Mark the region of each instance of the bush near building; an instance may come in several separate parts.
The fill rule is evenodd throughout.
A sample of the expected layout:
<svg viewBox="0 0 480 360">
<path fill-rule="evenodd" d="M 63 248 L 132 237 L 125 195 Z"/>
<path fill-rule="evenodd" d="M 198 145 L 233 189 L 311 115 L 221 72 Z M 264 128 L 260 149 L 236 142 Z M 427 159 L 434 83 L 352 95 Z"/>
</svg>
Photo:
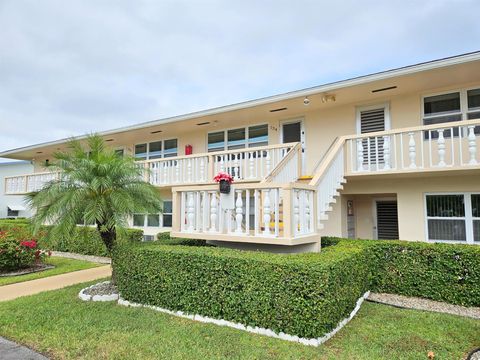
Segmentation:
<svg viewBox="0 0 480 360">
<path fill-rule="evenodd" d="M 123 298 L 130 301 L 147 304 L 178 311 L 223 319 L 309 338 L 320 337 L 334 329 L 340 321 L 348 316 L 354 308 L 358 298 L 369 290 L 415 296 L 469 306 L 480 306 L 480 247 L 464 245 L 428 244 L 394 241 L 364 241 L 333 238 L 325 238 L 326 247 L 319 253 L 283 255 L 260 252 L 252 252 L 212 247 L 152 244 L 141 246 L 119 246 L 114 254 L 117 284 Z"/>
</svg>

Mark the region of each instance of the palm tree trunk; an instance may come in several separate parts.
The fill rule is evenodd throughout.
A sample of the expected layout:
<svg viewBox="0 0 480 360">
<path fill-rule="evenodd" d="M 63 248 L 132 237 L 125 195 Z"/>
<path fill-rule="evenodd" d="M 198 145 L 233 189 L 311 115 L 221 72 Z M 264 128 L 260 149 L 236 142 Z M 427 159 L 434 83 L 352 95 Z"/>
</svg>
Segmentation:
<svg viewBox="0 0 480 360">
<path fill-rule="evenodd" d="M 108 254 L 111 259 L 112 273 L 111 280 L 112 284 L 115 284 L 115 272 L 113 264 L 113 252 L 116 242 L 116 232 L 115 228 L 111 229 L 109 229 L 106 231 L 101 231 L 102 225 L 97 223 L 97 229 L 99 232 L 100 236 L 106 247 Z"/>
</svg>

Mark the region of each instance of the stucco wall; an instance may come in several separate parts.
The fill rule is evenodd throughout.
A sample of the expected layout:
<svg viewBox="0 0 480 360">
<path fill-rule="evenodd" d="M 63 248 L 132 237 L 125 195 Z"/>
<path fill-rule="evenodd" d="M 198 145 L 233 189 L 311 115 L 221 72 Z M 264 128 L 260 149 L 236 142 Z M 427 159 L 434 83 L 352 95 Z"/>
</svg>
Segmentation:
<svg viewBox="0 0 480 360">
<path fill-rule="evenodd" d="M 374 200 L 382 198 L 396 198 L 398 206 L 399 236 L 401 240 L 426 241 L 425 216 L 425 194 L 436 192 L 480 192 L 479 174 L 464 174 L 458 175 L 447 173 L 411 178 L 385 177 L 377 179 L 373 176 L 368 179 L 351 179 L 344 186 L 340 200 L 335 204 L 325 227 L 321 232 L 322 235 L 347 236 L 346 221 L 346 201 L 350 199 L 354 201 L 356 238 L 374 238 Z"/>
<path fill-rule="evenodd" d="M 24 201 L 24 196 L 12 195 L 5 195 L 5 176 L 12 176 L 28 174 L 33 172 L 33 166 L 28 162 L 9 162 L 7 163 L 0 163 L 0 218 L 4 218 L 7 217 L 7 207 L 10 205 L 20 205 L 25 207 L 27 209 L 24 211 L 20 211 L 19 214 L 20 217 L 31 217 L 31 212 L 26 205 Z"/>
</svg>

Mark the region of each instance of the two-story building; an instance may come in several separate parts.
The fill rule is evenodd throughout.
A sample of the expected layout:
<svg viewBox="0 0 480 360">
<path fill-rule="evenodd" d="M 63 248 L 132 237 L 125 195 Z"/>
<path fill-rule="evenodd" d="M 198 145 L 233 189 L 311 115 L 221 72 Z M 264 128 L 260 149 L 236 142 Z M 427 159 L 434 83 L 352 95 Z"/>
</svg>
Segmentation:
<svg viewBox="0 0 480 360">
<path fill-rule="evenodd" d="M 121 153 L 132 154 L 149 172 L 145 179 L 162 189 L 165 206 L 163 214 L 137 214 L 132 220 L 132 226 L 144 228 L 146 235 L 171 230 L 173 235 L 215 241 L 225 245 L 246 246 L 282 251 L 314 251 L 319 249 L 321 235 L 330 235 L 354 238 L 397 239 L 416 241 L 438 241 L 480 244 L 480 154 L 478 140 L 480 132 L 480 51 L 391 70 L 246 102 L 144 123 L 101 133 L 107 143 Z M 55 174 L 46 173 L 44 167 L 56 150 L 65 149 L 66 139 L 1 152 L 0 157 L 33 161 L 34 174 L 5 178 L 5 189 L 7 194 L 22 194 L 40 187 Z M 219 171 L 227 171 L 235 178 L 231 195 L 221 196 L 213 178 Z"/>
</svg>

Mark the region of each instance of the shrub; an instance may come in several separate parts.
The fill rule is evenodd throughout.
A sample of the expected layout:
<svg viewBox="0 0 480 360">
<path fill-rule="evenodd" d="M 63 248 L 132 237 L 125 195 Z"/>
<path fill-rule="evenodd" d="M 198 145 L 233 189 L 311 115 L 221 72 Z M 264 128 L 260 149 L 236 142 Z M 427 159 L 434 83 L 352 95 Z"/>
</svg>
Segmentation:
<svg viewBox="0 0 480 360">
<path fill-rule="evenodd" d="M 29 239 L 18 237 L 11 233 L 6 231 L 0 231 L 0 271 L 8 271 L 15 270 L 32 266 L 35 263 L 41 262 L 48 253 L 38 248 L 37 240 L 33 239 Z"/>
<path fill-rule="evenodd" d="M 114 254 L 116 282 L 123 297 L 128 300 L 201 315 L 224 319 L 249 325 L 263 327 L 304 337 L 319 337 L 336 327 L 339 321 L 348 316 L 353 309 L 358 298 L 370 288 L 371 272 L 365 248 L 352 242 L 347 242 L 330 248 L 319 254 L 299 254 L 285 255 L 260 252 L 247 252 L 222 248 L 162 245 L 126 246 L 117 248 Z"/>
<path fill-rule="evenodd" d="M 214 245 L 210 245 L 204 240 L 191 239 L 183 238 L 174 238 L 170 237 L 170 232 L 163 232 L 157 234 L 157 240 L 163 245 L 175 245 L 196 246 L 212 246 Z"/>
<path fill-rule="evenodd" d="M 41 249 L 46 249 L 56 251 L 60 251 L 71 252 L 88 255 L 103 256 L 107 256 L 107 251 L 96 229 L 92 227 L 78 226 L 69 237 L 55 238 L 48 236 L 51 226 L 44 226 L 40 229 L 39 233 L 35 235 L 38 240 L 38 244 Z M 33 236 L 31 224 L 27 223 L 13 223 L 0 220 L 0 230 L 12 232 L 18 238 L 28 238 Z M 130 242 L 139 242 L 143 240 L 143 231 L 138 229 L 126 229 L 125 232 L 119 232 L 117 240 L 119 244 Z"/>
</svg>

